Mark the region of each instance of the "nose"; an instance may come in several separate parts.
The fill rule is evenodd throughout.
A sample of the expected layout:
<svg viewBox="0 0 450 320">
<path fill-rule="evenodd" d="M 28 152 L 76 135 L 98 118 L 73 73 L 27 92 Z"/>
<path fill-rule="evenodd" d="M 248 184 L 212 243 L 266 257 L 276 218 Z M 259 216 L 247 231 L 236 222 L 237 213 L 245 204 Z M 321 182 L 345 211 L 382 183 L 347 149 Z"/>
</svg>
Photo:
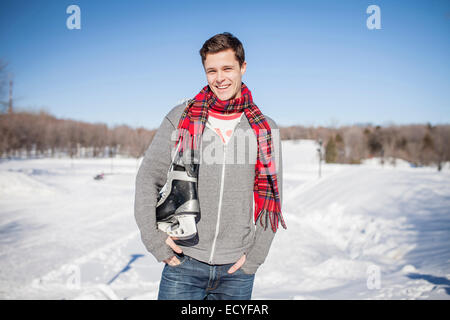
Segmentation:
<svg viewBox="0 0 450 320">
<path fill-rule="evenodd" d="M 219 84 L 224 80 L 225 80 L 225 75 L 223 71 L 219 70 L 217 74 L 217 79 L 216 79 Z"/>
</svg>

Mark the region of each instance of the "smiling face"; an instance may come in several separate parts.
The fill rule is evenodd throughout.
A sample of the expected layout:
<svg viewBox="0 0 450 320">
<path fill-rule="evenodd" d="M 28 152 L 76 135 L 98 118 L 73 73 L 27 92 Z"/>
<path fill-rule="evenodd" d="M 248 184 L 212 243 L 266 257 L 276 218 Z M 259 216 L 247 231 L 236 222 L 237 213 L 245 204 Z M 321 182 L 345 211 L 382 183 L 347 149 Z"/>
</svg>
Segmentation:
<svg viewBox="0 0 450 320">
<path fill-rule="evenodd" d="M 217 53 L 208 53 L 204 62 L 204 66 L 209 86 L 218 98 L 223 101 L 239 98 L 241 95 L 241 89 L 242 77 L 246 70 L 246 62 L 244 61 L 241 67 L 236 57 L 234 52 L 231 48 Z"/>
</svg>

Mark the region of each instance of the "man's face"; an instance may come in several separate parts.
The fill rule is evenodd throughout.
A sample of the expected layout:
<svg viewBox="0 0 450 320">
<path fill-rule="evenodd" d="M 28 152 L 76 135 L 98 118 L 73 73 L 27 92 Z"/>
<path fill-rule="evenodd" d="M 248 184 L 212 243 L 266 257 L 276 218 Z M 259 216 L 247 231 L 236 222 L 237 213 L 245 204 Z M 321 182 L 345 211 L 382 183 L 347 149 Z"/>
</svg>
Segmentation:
<svg viewBox="0 0 450 320">
<path fill-rule="evenodd" d="M 246 70 L 246 62 L 244 61 L 241 68 L 232 48 L 227 50 L 212 54 L 207 54 L 204 62 L 204 66 L 209 86 L 219 99 L 224 101 L 241 97 L 241 87 L 242 77 Z"/>
</svg>

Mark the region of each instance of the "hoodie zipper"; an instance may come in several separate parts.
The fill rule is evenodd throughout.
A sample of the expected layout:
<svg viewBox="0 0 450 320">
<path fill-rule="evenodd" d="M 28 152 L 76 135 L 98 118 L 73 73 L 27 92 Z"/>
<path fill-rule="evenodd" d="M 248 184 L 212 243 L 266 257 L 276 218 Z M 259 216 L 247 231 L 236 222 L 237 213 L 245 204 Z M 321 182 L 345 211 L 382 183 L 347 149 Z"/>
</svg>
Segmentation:
<svg viewBox="0 0 450 320">
<path fill-rule="evenodd" d="M 223 160 L 221 178 L 220 191 L 218 207 L 218 211 L 217 218 L 215 234 L 213 242 L 210 256 L 209 260 L 209 264 L 212 264 L 214 253 L 215 253 L 216 243 L 218 237 L 220 225 L 220 220 L 222 208 L 223 191 L 224 187 L 225 168 L 226 152 L 226 145 L 224 145 L 223 148 Z"/>
<path fill-rule="evenodd" d="M 222 208 L 222 204 L 224 184 L 225 172 L 226 154 L 227 146 L 232 139 L 234 135 L 236 129 L 239 125 L 241 121 L 242 117 L 242 114 L 241 117 L 237 124 L 236 124 L 232 134 L 227 144 L 223 143 L 223 157 L 221 177 L 220 192 L 219 197 L 218 210 L 216 226 L 215 234 L 208 263 L 211 264 L 213 263 L 213 259 L 216 247 L 216 244 L 219 232 L 220 224 L 220 220 Z M 215 134 L 221 138 L 213 128 L 209 126 L 208 122 L 207 125 Z"/>
</svg>

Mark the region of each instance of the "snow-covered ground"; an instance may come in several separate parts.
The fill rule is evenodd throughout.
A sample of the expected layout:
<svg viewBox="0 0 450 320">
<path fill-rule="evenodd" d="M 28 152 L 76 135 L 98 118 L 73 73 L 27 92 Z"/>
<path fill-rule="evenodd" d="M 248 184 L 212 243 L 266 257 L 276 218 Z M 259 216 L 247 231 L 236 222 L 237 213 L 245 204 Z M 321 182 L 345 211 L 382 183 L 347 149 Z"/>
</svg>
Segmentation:
<svg viewBox="0 0 450 320">
<path fill-rule="evenodd" d="M 283 210 L 288 229 L 278 231 L 267 259 L 257 273 L 253 294 L 253 299 L 450 299 L 450 169 L 438 172 L 433 168 L 413 168 L 400 160 L 396 166 L 388 165 L 382 166 L 372 159 L 361 165 L 322 165 L 322 177 L 318 179 L 318 166 L 314 141 L 283 141 L 284 183 Z M 143 247 L 135 222 L 133 210 L 135 177 L 139 163 L 133 159 L 94 159 L 74 160 L 66 159 L 8 160 L 0 163 L 0 299 L 77 299 L 156 299 L 162 266 Z M 93 180 L 94 175 L 105 172 L 104 180 Z"/>
</svg>

